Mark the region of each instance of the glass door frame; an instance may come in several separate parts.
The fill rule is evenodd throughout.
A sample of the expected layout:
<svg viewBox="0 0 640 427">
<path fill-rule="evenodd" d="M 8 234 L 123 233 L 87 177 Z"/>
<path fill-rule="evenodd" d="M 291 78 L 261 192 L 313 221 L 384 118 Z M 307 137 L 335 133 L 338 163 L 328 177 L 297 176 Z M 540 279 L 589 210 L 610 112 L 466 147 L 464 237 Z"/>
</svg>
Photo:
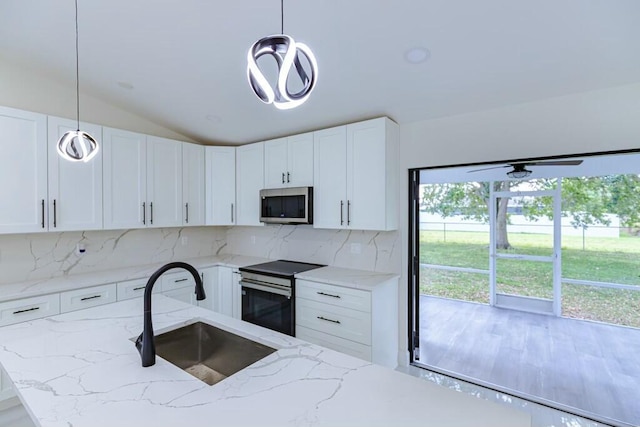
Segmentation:
<svg viewBox="0 0 640 427">
<path fill-rule="evenodd" d="M 490 185 L 489 221 L 490 225 L 490 250 L 489 261 L 490 305 L 493 306 L 555 315 L 561 316 L 561 215 L 561 180 L 559 176 L 556 180 L 556 188 L 552 190 L 514 191 L 494 191 L 494 181 Z M 496 204 L 498 198 L 507 197 L 525 197 L 523 196 L 538 197 L 553 197 L 553 250 L 551 256 L 542 256 L 519 254 L 501 254 L 496 249 L 496 235 L 497 231 Z M 497 275 L 496 268 L 498 259 L 505 259 L 552 263 L 553 269 L 553 296 L 552 300 L 541 298 L 518 296 L 513 296 L 497 292 Z M 550 300 L 550 306 L 544 303 Z"/>
</svg>

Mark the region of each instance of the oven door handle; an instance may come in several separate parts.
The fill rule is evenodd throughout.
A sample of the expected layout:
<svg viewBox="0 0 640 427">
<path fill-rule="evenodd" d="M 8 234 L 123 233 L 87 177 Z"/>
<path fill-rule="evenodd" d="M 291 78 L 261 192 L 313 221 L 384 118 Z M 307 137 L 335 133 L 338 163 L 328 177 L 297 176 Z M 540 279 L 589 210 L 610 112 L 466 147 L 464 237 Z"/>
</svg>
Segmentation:
<svg viewBox="0 0 640 427">
<path fill-rule="evenodd" d="M 240 284 L 242 287 L 247 288 L 258 290 L 269 293 L 273 293 L 291 298 L 291 289 L 287 288 L 283 288 L 271 286 L 267 286 L 246 281 L 241 279 Z"/>
</svg>

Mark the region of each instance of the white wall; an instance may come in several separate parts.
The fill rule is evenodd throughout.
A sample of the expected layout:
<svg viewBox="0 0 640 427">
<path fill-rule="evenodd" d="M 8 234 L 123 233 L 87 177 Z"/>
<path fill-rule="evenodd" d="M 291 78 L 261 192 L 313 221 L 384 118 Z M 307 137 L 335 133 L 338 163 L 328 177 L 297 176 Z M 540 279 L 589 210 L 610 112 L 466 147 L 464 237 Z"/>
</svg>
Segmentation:
<svg viewBox="0 0 640 427">
<path fill-rule="evenodd" d="M 75 87 L 67 86 L 40 73 L 35 70 L 23 68 L 5 61 L 0 61 L 0 105 L 50 115 L 72 119 L 76 119 L 76 100 Z M 81 90 L 80 104 L 81 108 L 80 113 L 81 120 L 86 122 L 184 141 L 193 142 L 191 139 L 134 114 L 128 112 L 95 97 L 85 94 Z"/>
<path fill-rule="evenodd" d="M 400 125 L 401 200 L 400 205 L 402 259 L 399 315 L 401 344 L 401 351 L 407 351 L 407 286 L 406 267 L 408 260 L 408 222 L 407 195 L 408 169 L 412 168 L 571 154 L 640 148 L 640 83 L 607 89 L 582 93 L 473 113 Z"/>
</svg>

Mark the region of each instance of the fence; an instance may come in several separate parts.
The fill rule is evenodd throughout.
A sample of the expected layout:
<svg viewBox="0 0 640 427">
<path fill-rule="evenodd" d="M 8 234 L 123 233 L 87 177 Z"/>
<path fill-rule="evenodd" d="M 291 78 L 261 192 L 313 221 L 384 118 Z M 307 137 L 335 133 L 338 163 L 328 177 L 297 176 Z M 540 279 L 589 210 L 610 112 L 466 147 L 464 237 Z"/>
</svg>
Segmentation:
<svg viewBox="0 0 640 427">
<path fill-rule="evenodd" d="M 637 230 L 633 230 L 626 227 L 620 227 L 618 218 L 612 221 L 611 225 L 592 225 L 581 227 L 575 227 L 571 225 L 568 218 L 563 218 L 561 225 L 561 236 L 566 237 L 577 238 L 581 239 L 582 249 L 587 251 L 589 239 L 596 238 L 604 238 L 617 239 L 629 236 L 639 236 L 637 244 L 640 249 L 640 237 Z M 442 237 L 443 241 L 447 242 L 447 233 L 452 232 L 463 232 L 486 233 L 487 237 L 486 241 L 489 242 L 489 224 L 485 224 L 478 221 L 466 220 L 455 221 L 453 217 L 444 221 L 434 221 L 424 220 L 421 214 L 420 230 L 440 232 Z M 507 226 L 508 233 L 536 234 L 545 235 L 553 235 L 553 226 L 550 221 L 544 221 L 534 222 L 523 220 L 524 216 L 514 215 Z"/>
</svg>

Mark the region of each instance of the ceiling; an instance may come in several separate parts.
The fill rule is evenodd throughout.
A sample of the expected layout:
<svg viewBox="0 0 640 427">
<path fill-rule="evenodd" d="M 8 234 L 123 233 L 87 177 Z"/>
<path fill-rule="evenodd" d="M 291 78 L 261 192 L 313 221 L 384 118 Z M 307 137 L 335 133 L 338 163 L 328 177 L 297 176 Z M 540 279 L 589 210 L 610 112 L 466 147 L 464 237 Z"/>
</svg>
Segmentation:
<svg viewBox="0 0 640 427">
<path fill-rule="evenodd" d="M 414 0 L 284 1 L 284 32 L 309 45 L 317 57 L 319 72 L 318 84 L 306 104 L 294 110 L 281 111 L 260 102 L 250 89 L 246 77 L 246 53 L 255 40 L 280 31 L 280 3 L 276 0 L 213 1 L 205 0 L 79 0 L 81 90 L 195 140 L 207 143 L 240 144 L 385 115 L 400 123 L 471 112 L 562 95 L 640 82 L 640 1 L 634 0 Z M 0 59 L 43 71 L 53 78 L 74 85 L 74 0 L 1 0 L 0 5 Z M 404 60 L 406 51 L 417 46 L 430 50 L 430 59 L 418 65 Z"/>
</svg>

